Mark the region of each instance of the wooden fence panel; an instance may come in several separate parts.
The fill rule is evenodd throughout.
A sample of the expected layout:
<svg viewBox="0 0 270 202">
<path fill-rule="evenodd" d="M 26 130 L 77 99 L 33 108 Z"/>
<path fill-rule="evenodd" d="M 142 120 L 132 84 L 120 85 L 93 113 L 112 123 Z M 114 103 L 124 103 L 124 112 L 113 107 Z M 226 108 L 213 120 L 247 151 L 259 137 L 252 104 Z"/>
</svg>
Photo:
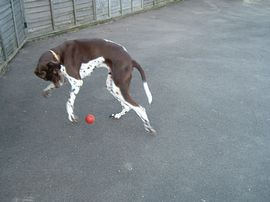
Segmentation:
<svg viewBox="0 0 270 202">
<path fill-rule="evenodd" d="M 11 58 L 13 54 L 17 51 L 24 42 L 26 38 L 26 33 L 24 23 L 24 19 L 22 2 L 19 0 L 1 0 L 0 3 L 0 67 L 7 61 Z"/>
<path fill-rule="evenodd" d="M 96 22 L 132 13 L 137 11 L 151 8 L 158 5 L 163 5 L 172 0 L 0 0 L 0 70 L 4 63 L 10 59 L 15 54 L 25 41 L 27 37 L 31 39 L 32 38 L 54 34 L 56 32 L 63 31 L 82 25 L 87 25 Z"/>
</svg>

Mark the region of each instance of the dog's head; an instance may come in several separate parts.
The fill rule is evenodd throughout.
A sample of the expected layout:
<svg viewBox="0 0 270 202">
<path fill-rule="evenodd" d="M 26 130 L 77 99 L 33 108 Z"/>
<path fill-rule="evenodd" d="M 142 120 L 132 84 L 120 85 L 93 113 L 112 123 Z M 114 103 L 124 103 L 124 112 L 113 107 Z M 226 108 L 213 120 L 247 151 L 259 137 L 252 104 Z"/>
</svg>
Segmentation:
<svg viewBox="0 0 270 202">
<path fill-rule="evenodd" d="M 60 87 L 62 78 L 60 74 L 60 70 L 61 66 L 60 62 L 55 61 L 52 54 L 49 53 L 51 52 L 45 52 L 40 58 L 37 66 L 34 72 L 38 77 L 46 81 L 50 81 L 53 82 L 56 87 Z"/>
</svg>

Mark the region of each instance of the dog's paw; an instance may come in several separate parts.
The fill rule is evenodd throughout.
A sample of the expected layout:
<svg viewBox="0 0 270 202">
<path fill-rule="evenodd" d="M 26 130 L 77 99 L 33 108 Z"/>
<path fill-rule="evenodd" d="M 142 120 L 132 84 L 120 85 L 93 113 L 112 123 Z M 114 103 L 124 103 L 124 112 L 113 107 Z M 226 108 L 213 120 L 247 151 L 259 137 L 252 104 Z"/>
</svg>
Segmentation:
<svg viewBox="0 0 270 202">
<path fill-rule="evenodd" d="M 76 123 L 77 123 L 81 120 L 77 117 L 79 116 L 74 115 L 73 117 L 73 121 L 71 122 Z"/>
<path fill-rule="evenodd" d="M 119 120 L 121 117 L 119 114 L 111 114 L 109 117 L 113 119 Z"/>
<path fill-rule="evenodd" d="M 47 98 L 51 96 L 51 92 L 49 90 L 47 91 L 43 91 L 42 93 L 43 97 Z"/>
<path fill-rule="evenodd" d="M 77 123 L 81 120 L 77 117 L 79 116 L 74 115 L 70 115 L 69 118 L 70 122 L 75 123 Z"/>
<path fill-rule="evenodd" d="M 149 126 L 151 127 L 145 127 L 146 132 L 150 133 L 152 135 L 156 135 L 157 132 L 156 131 L 153 127 Z"/>
</svg>

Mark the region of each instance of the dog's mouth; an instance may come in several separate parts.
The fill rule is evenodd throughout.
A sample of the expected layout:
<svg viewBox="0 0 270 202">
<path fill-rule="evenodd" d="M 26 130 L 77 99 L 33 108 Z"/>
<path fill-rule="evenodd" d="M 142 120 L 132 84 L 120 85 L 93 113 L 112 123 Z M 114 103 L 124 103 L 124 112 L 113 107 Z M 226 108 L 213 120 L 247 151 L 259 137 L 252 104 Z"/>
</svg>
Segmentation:
<svg viewBox="0 0 270 202">
<path fill-rule="evenodd" d="M 60 74 L 58 76 L 60 77 L 58 78 L 59 77 L 55 78 L 55 82 L 54 80 L 53 82 L 56 88 L 58 88 L 62 86 L 64 84 L 65 80 L 64 76 Z"/>
<path fill-rule="evenodd" d="M 60 82 L 61 81 L 54 83 L 55 87 L 58 88 L 62 85 Z"/>
<path fill-rule="evenodd" d="M 38 77 L 46 81 L 52 81 L 50 82 L 54 83 L 55 87 L 58 88 L 63 85 L 64 81 L 64 76 L 58 73 L 57 74 L 53 74 L 52 72 L 41 70 L 37 68 L 36 70 L 35 68 L 34 74 Z"/>
</svg>

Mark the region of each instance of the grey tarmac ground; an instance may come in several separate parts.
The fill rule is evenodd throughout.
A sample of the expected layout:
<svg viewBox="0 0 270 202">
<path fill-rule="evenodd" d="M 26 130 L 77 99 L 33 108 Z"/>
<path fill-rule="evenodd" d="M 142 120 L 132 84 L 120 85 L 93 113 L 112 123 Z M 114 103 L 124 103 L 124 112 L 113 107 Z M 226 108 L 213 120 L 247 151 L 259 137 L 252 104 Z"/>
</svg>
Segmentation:
<svg viewBox="0 0 270 202">
<path fill-rule="evenodd" d="M 270 196 L 270 2 L 266 0 L 251 1 L 227 0 L 186 0 L 162 8 L 82 30 L 34 42 L 27 43 L 9 65 L 9 70 L 0 80 L 0 202 L 9 202 L 163 202 L 270 202 Z M 153 97 L 153 104 L 149 106 L 138 71 L 134 70 L 131 86 L 131 93 L 138 102 L 145 107 L 152 124 L 157 131 L 157 136 L 152 136 L 144 132 L 143 124 L 134 112 L 130 112 L 118 121 L 109 119 L 109 115 L 120 110 L 120 104 L 106 91 L 105 84 L 107 69 L 98 69 L 86 80 L 75 102 L 75 110 L 82 121 L 76 125 L 69 123 L 65 109 L 65 103 L 68 99 L 69 85 L 54 91 L 51 97 L 46 99 L 41 96 L 41 91 L 48 83 L 37 78 L 33 73 L 37 60 L 42 53 L 69 39 L 94 37 L 104 38 L 119 42 L 126 47 L 134 58 L 144 67 Z M 87 113 L 95 114 L 96 123 L 88 126 L 83 120 Z"/>
</svg>

